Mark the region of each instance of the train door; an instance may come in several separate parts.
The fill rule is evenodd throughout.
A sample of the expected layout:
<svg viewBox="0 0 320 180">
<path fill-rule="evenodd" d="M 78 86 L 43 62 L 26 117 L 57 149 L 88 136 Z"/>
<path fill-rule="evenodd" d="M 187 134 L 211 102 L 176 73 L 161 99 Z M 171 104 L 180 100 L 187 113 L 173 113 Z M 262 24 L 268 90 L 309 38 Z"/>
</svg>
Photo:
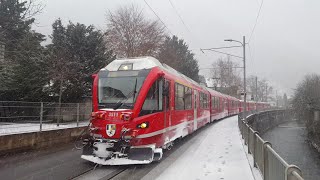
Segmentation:
<svg viewBox="0 0 320 180">
<path fill-rule="evenodd" d="M 197 102 L 198 94 L 197 90 L 194 90 L 194 107 L 193 105 L 194 109 L 194 132 L 197 128 L 197 117 L 198 119 L 197 115 L 197 111 L 198 107 Z"/>
<path fill-rule="evenodd" d="M 170 103 L 171 95 L 171 90 L 170 85 L 171 87 L 170 81 L 166 79 L 164 79 L 163 90 L 164 99 L 163 97 L 164 116 L 164 128 L 171 126 L 171 101 Z"/>
</svg>

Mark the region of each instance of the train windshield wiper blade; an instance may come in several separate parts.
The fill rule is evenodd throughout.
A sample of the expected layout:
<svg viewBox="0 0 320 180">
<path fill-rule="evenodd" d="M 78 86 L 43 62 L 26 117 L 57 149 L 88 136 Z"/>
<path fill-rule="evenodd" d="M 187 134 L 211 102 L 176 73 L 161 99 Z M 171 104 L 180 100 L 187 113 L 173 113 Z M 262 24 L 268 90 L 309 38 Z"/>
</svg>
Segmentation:
<svg viewBox="0 0 320 180">
<path fill-rule="evenodd" d="M 122 100 L 116 104 L 113 108 L 115 110 L 122 106 L 129 98 L 133 97 L 133 102 L 135 97 L 136 91 L 137 81 L 137 77 L 136 79 L 134 89 L 130 92 L 128 94 L 125 99 Z M 131 105 L 130 107 L 132 107 Z"/>
<path fill-rule="evenodd" d="M 133 92 L 132 90 L 126 97 L 126 98 L 118 102 L 113 108 L 115 110 L 122 106 L 129 98 L 131 98 L 132 95 L 130 95 L 134 93 Z"/>
</svg>

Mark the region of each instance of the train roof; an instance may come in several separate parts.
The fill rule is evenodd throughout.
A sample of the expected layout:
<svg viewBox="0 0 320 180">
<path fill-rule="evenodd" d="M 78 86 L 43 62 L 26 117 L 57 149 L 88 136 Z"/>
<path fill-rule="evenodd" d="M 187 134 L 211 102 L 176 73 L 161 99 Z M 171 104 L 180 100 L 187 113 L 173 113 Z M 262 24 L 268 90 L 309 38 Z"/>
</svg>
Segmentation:
<svg viewBox="0 0 320 180">
<path fill-rule="evenodd" d="M 144 57 L 125 58 L 121 59 L 117 59 L 108 64 L 107 66 L 100 70 L 117 71 L 120 69 L 122 65 L 130 65 L 130 70 L 135 70 L 150 69 L 154 67 L 158 67 L 163 70 L 176 76 L 179 77 L 189 83 L 199 87 L 210 92 L 222 97 L 235 100 L 240 100 L 235 97 L 227 95 L 211 89 L 202 85 L 201 85 L 190 78 L 186 76 L 169 66 L 161 62 L 155 58 L 148 56 L 142 56 Z"/>
<path fill-rule="evenodd" d="M 126 64 L 132 64 L 132 69 L 130 70 L 135 70 L 150 69 L 157 66 L 161 67 L 162 65 L 158 60 L 152 57 L 147 56 L 145 57 L 140 57 L 128 58 L 118 59 L 114 60 L 110 63 L 104 68 L 102 70 L 114 71 L 118 71 L 121 65 Z"/>
<path fill-rule="evenodd" d="M 155 58 L 149 56 L 145 56 L 143 57 L 137 57 L 131 58 L 117 59 L 108 64 L 105 68 L 101 69 L 102 70 L 114 71 L 118 71 L 122 64 L 123 65 L 130 65 L 132 64 L 131 70 L 135 70 L 150 69 L 154 67 L 159 67 L 159 68 L 177 76 L 190 83 L 198 86 L 204 88 L 202 89 L 207 89 L 201 85 L 190 78 L 177 71 L 171 67 L 161 62 Z"/>
<path fill-rule="evenodd" d="M 210 88 L 206 87 L 205 87 L 209 92 L 221 97 L 227 97 L 227 95 L 221 93 Z"/>
</svg>

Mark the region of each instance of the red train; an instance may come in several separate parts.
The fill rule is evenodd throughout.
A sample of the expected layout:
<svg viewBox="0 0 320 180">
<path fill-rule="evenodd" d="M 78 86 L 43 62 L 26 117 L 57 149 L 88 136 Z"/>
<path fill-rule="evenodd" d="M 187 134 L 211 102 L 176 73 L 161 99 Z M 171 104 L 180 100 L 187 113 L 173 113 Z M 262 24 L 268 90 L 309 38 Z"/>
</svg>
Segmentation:
<svg viewBox="0 0 320 180">
<path fill-rule="evenodd" d="M 90 128 L 90 138 L 84 141 L 84 146 L 82 158 L 99 164 L 108 165 L 133 164 L 147 164 L 161 159 L 163 150 L 171 147 L 176 139 L 186 136 L 212 121 L 237 114 L 243 110 L 243 102 L 238 99 L 218 92 L 200 85 L 196 82 L 187 77 L 168 66 L 151 57 L 141 57 L 137 58 L 115 60 L 104 68 L 100 70 L 98 74 L 94 75 L 93 92 L 93 110 Z M 260 103 L 248 102 L 247 111 L 267 108 L 268 104 Z"/>
</svg>

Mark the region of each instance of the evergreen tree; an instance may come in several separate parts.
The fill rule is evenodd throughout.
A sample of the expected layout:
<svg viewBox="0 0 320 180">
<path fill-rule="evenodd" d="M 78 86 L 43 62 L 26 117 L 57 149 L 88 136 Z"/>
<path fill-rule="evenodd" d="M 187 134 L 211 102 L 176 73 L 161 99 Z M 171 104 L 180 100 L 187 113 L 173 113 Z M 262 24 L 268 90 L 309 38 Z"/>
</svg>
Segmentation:
<svg viewBox="0 0 320 180">
<path fill-rule="evenodd" d="M 108 50 L 105 43 L 103 33 L 95 29 L 92 25 L 88 26 L 79 23 L 75 24 L 71 22 L 66 26 L 63 26 L 60 18 L 52 24 L 53 30 L 51 37 L 53 44 L 48 45 L 49 58 L 48 62 L 49 72 L 49 76 L 51 81 L 50 86 L 50 91 L 54 96 L 59 97 L 59 101 L 68 102 L 79 102 L 83 96 L 91 96 L 91 91 L 92 80 L 91 76 L 92 74 L 108 64 L 114 57 L 112 51 Z"/>
<path fill-rule="evenodd" d="M 161 62 L 166 64 L 170 66 L 188 77 L 196 81 L 197 82 L 199 82 L 199 67 L 198 62 L 195 58 L 193 53 L 189 50 L 188 46 L 184 40 L 182 39 L 178 39 L 177 35 L 172 37 L 166 37 L 166 38 L 163 44 L 157 57 Z"/>
<path fill-rule="evenodd" d="M 15 0 L 2 0 L 0 3 L 0 40 L 5 46 L 5 56 L 4 61 L 0 62 L 0 72 L 1 76 L 0 81 L 0 100 L 30 100 L 34 101 L 41 100 L 44 96 L 42 89 L 46 81 L 45 69 L 43 68 L 44 62 L 43 48 L 40 43 L 44 40 L 44 36 L 30 29 L 35 20 L 33 17 L 39 10 L 40 6 L 37 6 L 31 2 Z M 34 9 L 30 7 L 36 7 Z"/>
</svg>

